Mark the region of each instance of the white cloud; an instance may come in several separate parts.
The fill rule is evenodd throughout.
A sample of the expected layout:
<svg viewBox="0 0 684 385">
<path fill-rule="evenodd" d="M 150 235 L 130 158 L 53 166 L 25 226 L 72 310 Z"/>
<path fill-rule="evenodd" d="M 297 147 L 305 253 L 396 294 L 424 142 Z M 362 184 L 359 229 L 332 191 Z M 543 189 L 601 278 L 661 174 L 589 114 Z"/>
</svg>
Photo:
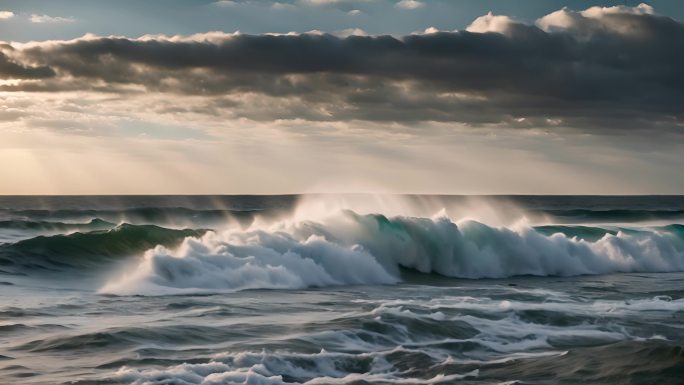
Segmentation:
<svg viewBox="0 0 684 385">
<path fill-rule="evenodd" d="M 549 32 L 555 30 L 562 29 L 566 29 L 575 24 L 575 20 L 578 16 L 576 12 L 569 11 L 565 7 L 561 10 L 556 11 L 544 16 L 536 21 L 536 25 L 543 30 Z"/>
<path fill-rule="evenodd" d="M 514 22 L 510 17 L 501 15 L 493 15 L 490 11 L 488 14 L 477 18 L 466 29 L 468 32 L 481 33 L 493 32 L 505 34 L 509 30 L 509 26 Z"/>
<path fill-rule="evenodd" d="M 417 9 L 425 7 L 425 3 L 415 0 L 402 0 L 395 4 L 399 8 L 410 10 L 414 10 Z"/>
<path fill-rule="evenodd" d="M 426 28 L 422 33 L 423 34 L 432 34 L 441 32 L 439 29 L 431 26 L 431 27 Z"/>
<path fill-rule="evenodd" d="M 43 14 L 43 15 L 36 14 L 32 14 L 29 20 L 33 23 L 70 23 L 76 20 L 70 17 L 55 17 Z"/>
<path fill-rule="evenodd" d="M 369 36 L 367 32 L 362 29 L 358 28 L 351 28 L 342 30 L 333 33 L 334 35 L 339 37 L 360 36 Z"/>
<path fill-rule="evenodd" d="M 635 7 L 630 7 L 622 5 L 609 7 L 601 7 L 595 6 L 580 12 L 583 16 L 593 18 L 599 18 L 607 14 L 632 14 L 636 15 L 653 14 L 655 13 L 653 6 L 642 3 Z"/>
<path fill-rule="evenodd" d="M 572 32 L 586 39 L 591 37 L 596 33 L 608 32 L 615 33 L 637 37 L 642 37 L 648 35 L 649 33 L 647 24 L 634 22 L 632 23 L 624 22 L 624 17 L 633 17 L 651 15 L 655 15 L 654 9 L 650 6 L 645 4 L 641 4 L 635 7 L 631 7 L 622 5 L 609 7 L 593 7 L 579 12 L 566 8 L 551 13 L 537 20 L 536 25 L 543 30 L 547 32 L 556 32 L 561 31 L 568 32 Z"/>
<path fill-rule="evenodd" d="M 15 15 L 13 12 L 9 11 L 0 11 L 0 19 L 9 19 L 15 16 Z"/>
</svg>

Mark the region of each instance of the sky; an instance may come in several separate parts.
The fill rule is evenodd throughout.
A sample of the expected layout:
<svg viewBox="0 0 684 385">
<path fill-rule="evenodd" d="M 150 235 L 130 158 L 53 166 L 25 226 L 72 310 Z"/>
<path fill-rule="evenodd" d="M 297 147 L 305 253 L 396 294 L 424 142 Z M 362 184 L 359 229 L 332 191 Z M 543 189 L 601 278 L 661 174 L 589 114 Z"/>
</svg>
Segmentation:
<svg viewBox="0 0 684 385">
<path fill-rule="evenodd" d="M 684 2 L 660 0 L 643 3 L 630 1 L 470 0 L 240 0 L 229 1 L 179 0 L 5 0 L 0 3 L 0 194 L 269 194 L 323 192 L 372 192 L 442 194 L 684 194 Z"/>
</svg>

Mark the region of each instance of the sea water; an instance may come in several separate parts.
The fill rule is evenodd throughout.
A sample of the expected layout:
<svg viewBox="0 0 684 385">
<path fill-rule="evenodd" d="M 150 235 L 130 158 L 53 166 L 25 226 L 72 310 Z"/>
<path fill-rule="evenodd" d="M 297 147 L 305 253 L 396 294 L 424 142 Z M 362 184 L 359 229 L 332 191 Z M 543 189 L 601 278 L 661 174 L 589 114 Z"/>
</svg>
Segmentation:
<svg viewBox="0 0 684 385">
<path fill-rule="evenodd" d="M 612 197 L 513 196 L 505 197 L 330 195 L 286 196 L 0 197 L 0 384 L 485 384 L 684 384 L 684 196 Z"/>
</svg>

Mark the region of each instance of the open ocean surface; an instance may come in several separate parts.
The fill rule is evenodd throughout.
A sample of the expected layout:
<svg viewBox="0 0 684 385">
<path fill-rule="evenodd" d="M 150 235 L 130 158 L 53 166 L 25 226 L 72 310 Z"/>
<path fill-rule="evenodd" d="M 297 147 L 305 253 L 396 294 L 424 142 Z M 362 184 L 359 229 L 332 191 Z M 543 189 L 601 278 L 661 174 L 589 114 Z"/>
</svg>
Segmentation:
<svg viewBox="0 0 684 385">
<path fill-rule="evenodd" d="M 684 196 L 607 197 L 521 196 L 506 197 L 309 195 L 283 196 L 0 197 L 0 384 L 148 384 L 152 385 L 267 384 L 684 384 Z"/>
</svg>

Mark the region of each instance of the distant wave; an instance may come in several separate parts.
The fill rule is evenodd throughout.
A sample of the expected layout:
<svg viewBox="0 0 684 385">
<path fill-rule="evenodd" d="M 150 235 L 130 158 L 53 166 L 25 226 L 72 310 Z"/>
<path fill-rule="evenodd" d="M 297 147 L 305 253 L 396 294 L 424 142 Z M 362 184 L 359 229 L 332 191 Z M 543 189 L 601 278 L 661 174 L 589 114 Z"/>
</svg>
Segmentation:
<svg viewBox="0 0 684 385">
<path fill-rule="evenodd" d="M 84 223 L 63 222 L 55 221 L 37 221 L 17 219 L 0 221 L 0 229 L 21 230 L 44 231 L 66 232 L 68 231 L 101 230 L 111 228 L 117 226 L 113 223 L 96 218 Z"/>
<path fill-rule="evenodd" d="M 621 222 L 627 222 L 650 221 L 663 220 L 684 219 L 684 210 L 655 210 L 633 209 L 614 209 L 602 210 L 580 209 L 549 209 L 547 210 L 538 210 L 542 213 L 558 219 L 572 220 L 574 222 L 598 222 L 602 221 Z"/>
<path fill-rule="evenodd" d="M 2 210 L 3 216 L 8 217 L 4 222 L 10 223 L 20 221 L 41 223 L 65 221 L 87 221 L 95 219 L 118 223 L 123 222 L 138 224 L 156 224 L 160 225 L 179 224 L 201 224 L 224 223 L 228 218 L 248 223 L 253 219 L 254 214 L 258 213 L 265 215 L 265 210 L 193 209 L 181 207 L 143 207 L 141 208 L 117 209 L 97 209 L 77 210 L 73 209 L 51 210 L 36 209 L 20 210 Z M 272 209 L 274 215 L 282 210 Z"/>
<path fill-rule="evenodd" d="M 496 228 L 474 221 L 454 222 L 447 218 L 388 217 L 381 215 L 360 215 L 348 209 L 319 221 L 284 221 L 268 227 L 229 231 L 188 238 L 176 249 L 160 246 L 146 252 L 142 261 L 122 278 L 114 278 L 102 288 L 101 292 L 119 294 L 172 294 L 203 291 L 210 292 L 265 288 L 299 288 L 357 284 L 389 284 L 399 282 L 401 268 L 459 278 L 501 278 L 520 275 L 559 276 L 621 272 L 659 272 L 684 271 L 684 226 L 678 225 L 634 230 L 567 226 L 534 228 L 523 226 Z"/>
<path fill-rule="evenodd" d="M 24 210 L 0 209 L 0 229 L 20 227 L 24 221 L 26 228 L 47 226 L 51 223 L 64 223 L 85 222 L 96 220 L 115 223 L 152 224 L 163 226 L 208 226 L 224 224 L 228 221 L 235 221 L 244 225 L 250 225 L 256 216 L 270 219 L 291 215 L 292 208 L 288 206 L 270 206 L 257 209 L 253 208 L 241 210 L 231 209 L 194 209 L 182 207 L 147 207 L 120 209 L 65 209 L 55 210 L 33 209 Z M 672 209 L 581 209 L 574 208 L 564 209 L 543 208 L 526 209 L 518 208 L 514 215 L 527 215 L 533 218 L 545 218 L 553 223 L 582 224 L 589 224 L 605 222 L 622 223 L 632 223 L 648 221 L 684 221 L 684 210 Z M 511 207 L 499 207 L 501 203 L 492 205 L 492 211 L 505 211 Z M 425 212 L 416 215 L 424 215 Z"/>
</svg>

